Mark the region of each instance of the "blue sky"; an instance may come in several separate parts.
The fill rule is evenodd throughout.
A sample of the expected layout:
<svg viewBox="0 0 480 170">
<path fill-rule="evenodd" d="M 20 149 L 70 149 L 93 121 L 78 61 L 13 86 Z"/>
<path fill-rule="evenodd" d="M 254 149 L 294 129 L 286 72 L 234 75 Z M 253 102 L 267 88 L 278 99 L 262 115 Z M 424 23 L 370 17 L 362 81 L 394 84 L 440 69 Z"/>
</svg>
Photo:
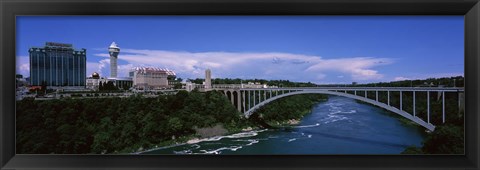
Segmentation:
<svg viewBox="0 0 480 170">
<path fill-rule="evenodd" d="M 203 78 L 205 68 L 211 68 L 213 78 L 242 78 L 279 79 L 319 83 L 350 83 L 354 81 L 361 83 L 464 75 L 464 20 L 463 16 L 19 16 L 17 20 L 17 73 L 28 75 L 29 66 L 28 59 L 28 49 L 33 46 L 44 46 L 45 42 L 72 43 L 76 49 L 87 48 L 87 75 L 97 71 L 103 76 L 109 76 L 108 46 L 114 41 L 122 48 L 119 57 L 119 76 L 126 76 L 130 68 L 136 66 L 152 66 L 174 70 L 180 78 Z"/>
</svg>

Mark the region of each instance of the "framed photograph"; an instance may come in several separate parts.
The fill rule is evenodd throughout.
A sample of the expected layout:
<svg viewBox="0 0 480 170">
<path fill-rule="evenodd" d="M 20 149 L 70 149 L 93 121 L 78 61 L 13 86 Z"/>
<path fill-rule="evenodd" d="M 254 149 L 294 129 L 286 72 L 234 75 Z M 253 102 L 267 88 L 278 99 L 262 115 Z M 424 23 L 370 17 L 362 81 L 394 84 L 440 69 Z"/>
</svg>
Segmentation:
<svg viewBox="0 0 480 170">
<path fill-rule="evenodd" d="M 202 2 L 188 1 L 127 1 L 85 2 L 72 0 L 63 2 L 8 1 L 0 3 L 2 29 L 1 110 L 1 165 L 2 169 L 101 168 L 158 168 L 181 169 L 191 168 L 236 169 L 274 168 L 287 169 L 307 168 L 324 169 L 336 168 L 465 169 L 478 169 L 478 77 L 479 1 L 422 1 L 414 2 L 395 0 L 386 2 L 366 1 L 233 1 L 229 2 L 215 1 Z"/>
</svg>

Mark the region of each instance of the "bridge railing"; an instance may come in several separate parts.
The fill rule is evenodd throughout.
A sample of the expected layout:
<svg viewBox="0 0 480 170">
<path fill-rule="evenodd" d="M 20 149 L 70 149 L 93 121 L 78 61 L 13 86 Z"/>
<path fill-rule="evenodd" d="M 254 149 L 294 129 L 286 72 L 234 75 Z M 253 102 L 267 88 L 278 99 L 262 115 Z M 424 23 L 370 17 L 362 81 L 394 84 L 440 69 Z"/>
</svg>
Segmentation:
<svg viewBox="0 0 480 170">
<path fill-rule="evenodd" d="M 463 92 L 465 88 L 453 87 L 280 87 L 278 88 L 238 88 L 241 90 L 328 90 L 349 91 L 399 91 L 438 91 L 459 92 Z M 224 88 L 217 88 L 220 89 L 226 89 Z"/>
</svg>

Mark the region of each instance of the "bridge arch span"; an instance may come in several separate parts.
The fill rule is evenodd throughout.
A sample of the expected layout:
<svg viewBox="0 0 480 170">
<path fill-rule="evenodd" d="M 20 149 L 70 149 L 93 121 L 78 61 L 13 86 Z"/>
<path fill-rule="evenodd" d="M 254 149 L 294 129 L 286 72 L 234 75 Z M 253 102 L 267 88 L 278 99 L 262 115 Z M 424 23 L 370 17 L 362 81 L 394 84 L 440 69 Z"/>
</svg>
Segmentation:
<svg viewBox="0 0 480 170">
<path fill-rule="evenodd" d="M 362 101 L 380 107 L 397 114 L 412 121 L 429 130 L 432 131 L 436 128 L 433 124 L 428 123 L 424 121 L 418 117 L 412 115 L 404 111 L 380 102 L 367 98 L 346 93 L 339 92 L 326 90 L 304 90 L 302 91 L 296 91 L 275 96 L 268 99 L 259 103 L 248 110 L 244 113 L 245 117 L 247 117 L 247 118 L 253 114 L 256 110 L 265 105 L 271 102 L 281 98 L 294 95 L 305 94 L 324 94 L 340 96 L 354 99 Z"/>
<path fill-rule="evenodd" d="M 232 96 L 233 96 L 231 91 L 227 90 L 226 92 L 225 90 L 225 94 L 229 101 L 232 101 Z M 233 105 L 233 102 L 232 103 Z"/>
</svg>

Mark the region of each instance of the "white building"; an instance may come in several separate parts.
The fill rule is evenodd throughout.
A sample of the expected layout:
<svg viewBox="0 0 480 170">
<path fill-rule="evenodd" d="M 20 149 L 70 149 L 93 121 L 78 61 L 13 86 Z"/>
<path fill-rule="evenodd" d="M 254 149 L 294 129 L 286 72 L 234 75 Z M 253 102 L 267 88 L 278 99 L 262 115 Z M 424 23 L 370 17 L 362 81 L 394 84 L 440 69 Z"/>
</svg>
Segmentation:
<svg viewBox="0 0 480 170">
<path fill-rule="evenodd" d="M 252 83 L 254 82 L 249 82 L 246 84 L 215 84 L 211 86 L 214 88 L 278 88 L 278 86 L 269 86 L 266 84 L 261 84 L 258 82 Z"/>
<path fill-rule="evenodd" d="M 201 91 L 205 91 L 206 89 L 205 90 L 205 85 L 203 84 L 197 84 L 190 82 L 186 82 L 185 85 L 185 90 L 189 92 L 194 90 L 196 89 Z"/>
<path fill-rule="evenodd" d="M 252 83 L 254 82 L 249 82 L 246 84 L 242 84 L 242 88 L 274 88 L 274 86 L 269 86 L 266 84 L 261 84 L 258 82 Z"/>
<path fill-rule="evenodd" d="M 171 70 L 153 67 L 133 67 L 129 73 L 129 76 L 132 78 L 133 82 L 133 86 L 135 89 L 144 90 L 151 90 L 169 88 L 170 86 L 168 81 L 168 77 L 171 76 L 176 76 L 175 72 L 171 71 Z"/>
</svg>

